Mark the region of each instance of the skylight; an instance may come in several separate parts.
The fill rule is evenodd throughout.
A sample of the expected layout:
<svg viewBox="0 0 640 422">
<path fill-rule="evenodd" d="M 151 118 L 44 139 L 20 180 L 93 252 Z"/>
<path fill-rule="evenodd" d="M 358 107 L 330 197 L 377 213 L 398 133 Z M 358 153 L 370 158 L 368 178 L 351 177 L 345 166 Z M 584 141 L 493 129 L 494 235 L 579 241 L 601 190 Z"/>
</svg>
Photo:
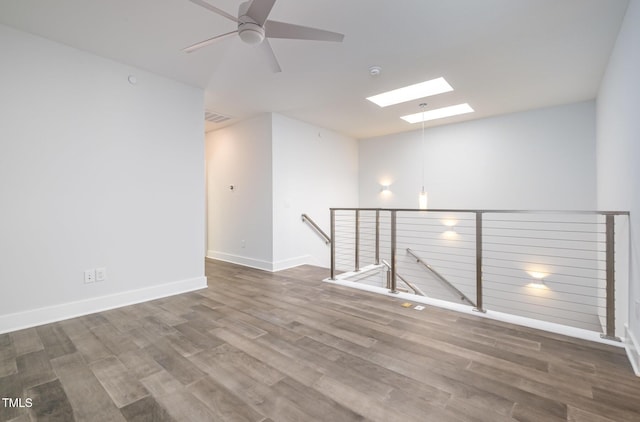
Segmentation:
<svg viewBox="0 0 640 422">
<path fill-rule="evenodd" d="M 421 112 L 401 117 L 404 120 L 410 123 L 415 123 L 443 118 L 467 113 L 474 112 L 473 108 L 467 103 L 463 103 L 465 104 L 461 104 L 430 110 L 425 112 Z"/>
<path fill-rule="evenodd" d="M 390 91 L 366 98 L 381 107 L 384 107 L 426 97 L 452 91 L 453 89 L 442 76 L 439 78 L 430 80 Z"/>
</svg>

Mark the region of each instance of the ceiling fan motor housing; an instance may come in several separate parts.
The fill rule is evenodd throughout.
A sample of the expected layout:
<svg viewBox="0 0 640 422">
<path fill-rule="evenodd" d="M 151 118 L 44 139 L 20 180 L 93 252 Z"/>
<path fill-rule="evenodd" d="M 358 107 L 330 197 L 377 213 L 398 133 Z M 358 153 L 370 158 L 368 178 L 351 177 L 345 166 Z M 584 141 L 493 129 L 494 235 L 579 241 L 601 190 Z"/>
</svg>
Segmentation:
<svg viewBox="0 0 640 422">
<path fill-rule="evenodd" d="M 253 20 L 253 19 L 246 15 L 251 2 L 247 1 L 240 4 L 238 16 L 238 33 L 242 41 L 248 44 L 253 44 L 251 45 L 259 44 L 264 40 L 265 36 L 264 28 Z"/>
</svg>

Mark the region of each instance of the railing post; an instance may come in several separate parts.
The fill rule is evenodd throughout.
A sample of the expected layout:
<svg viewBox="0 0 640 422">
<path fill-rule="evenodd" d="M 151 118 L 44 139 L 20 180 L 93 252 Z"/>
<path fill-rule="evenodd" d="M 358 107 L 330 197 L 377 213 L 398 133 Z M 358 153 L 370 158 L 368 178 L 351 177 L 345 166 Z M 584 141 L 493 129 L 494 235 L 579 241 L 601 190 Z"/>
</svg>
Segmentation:
<svg viewBox="0 0 640 422">
<path fill-rule="evenodd" d="M 476 211 L 476 307 L 474 310 L 481 312 L 486 312 L 483 307 L 482 267 L 482 254 L 483 250 L 482 245 L 482 211 Z"/>
<path fill-rule="evenodd" d="M 380 226 L 380 210 L 376 209 L 375 231 L 375 265 L 379 265 L 380 263 L 380 230 L 379 232 Z"/>
<path fill-rule="evenodd" d="M 355 215 L 355 272 L 360 271 L 359 258 L 359 253 L 360 253 L 359 249 L 360 239 L 360 210 L 356 208 Z"/>
<path fill-rule="evenodd" d="M 615 336 L 615 220 L 615 216 L 611 214 L 606 214 L 605 218 L 606 236 L 606 334 L 602 335 L 603 338 L 620 341 L 620 339 Z"/>
<path fill-rule="evenodd" d="M 331 280 L 335 280 L 335 251 L 336 253 L 335 246 L 336 241 L 335 226 L 335 209 L 330 209 L 330 222 L 331 244 L 330 242 L 331 255 L 330 260 L 331 258 Z"/>
<path fill-rule="evenodd" d="M 390 289 L 390 293 L 398 293 L 396 289 L 396 211 L 392 209 L 391 214 L 391 258 L 391 266 Z"/>
</svg>

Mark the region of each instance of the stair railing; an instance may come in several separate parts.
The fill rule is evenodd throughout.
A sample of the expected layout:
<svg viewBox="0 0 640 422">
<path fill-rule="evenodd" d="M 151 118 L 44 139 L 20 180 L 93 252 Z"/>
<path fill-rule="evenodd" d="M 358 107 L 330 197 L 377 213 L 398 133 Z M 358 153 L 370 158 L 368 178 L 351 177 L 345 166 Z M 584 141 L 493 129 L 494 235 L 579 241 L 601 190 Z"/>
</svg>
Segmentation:
<svg viewBox="0 0 640 422">
<path fill-rule="evenodd" d="M 591 331 L 600 331 L 603 338 L 620 341 L 616 334 L 616 318 L 621 316 L 616 314 L 616 216 L 626 217 L 621 234 L 623 241 L 628 234 L 628 211 L 496 210 L 449 209 L 330 208 L 331 237 L 326 234 L 303 213 L 303 221 L 308 221 L 331 247 L 331 279 L 336 280 L 336 245 L 349 245 L 345 254 L 341 249 L 341 257 L 349 257 L 354 264 L 354 272 L 358 272 L 362 261 L 385 265 L 388 273 L 387 289 L 395 294 L 397 279 L 417 294 L 425 295 L 416 285 L 397 274 L 397 250 L 401 244 L 407 242 L 407 233 L 422 224 L 419 219 L 437 218 L 428 215 L 456 214 L 466 216 L 461 219 L 469 224 L 463 227 L 466 245 L 463 249 L 473 251 L 471 255 L 455 255 L 469 258 L 466 263 L 464 280 L 475 285 L 476 301 L 472 300 L 412 250 L 403 245 L 409 255 L 426 269 L 440 282 L 479 312 L 486 312 L 485 298 L 490 301 L 492 309 L 498 307 L 533 314 L 532 318 L 545 320 L 548 308 L 560 315 L 553 316 L 566 321 L 565 325 L 580 327 L 576 323 L 602 327 Z M 598 322 L 575 320 L 583 311 L 576 309 L 585 306 L 597 308 L 596 315 Z M 545 274 L 526 268 L 546 265 L 558 268 L 555 274 Z M 536 306 L 523 311 L 514 307 L 520 298 L 533 299 L 525 304 Z M 628 259 L 628 240 L 619 242 L 623 247 L 622 262 Z M 426 237 L 420 239 L 420 232 L 413 233 L 417 244 L 429 238 L 428 230 Z M 535 289 L 552 289 L 546 296 L 542 293 L 530 293 Z M 623 293 L 628 287 L 627 272 L 620 277 L 625 283 Z M 380 259 L 382 247 L 389 261 Z M 586 293 L 580 280 L 588 280 L 587 289 Z M 453 258 L 442 258 L 439 254 L 438 261 L 447 261 Z M 570 303 L 572 307 L 563 307 L 563 303 Z M 515 294 L 521 296 L 512 301 Z M 384 212 L 384 223 L 380 222 Z M 528 277 L 542 277 L 535 280 Z"/>
<path fill-rule="evenodd" d="M 318 225 L 314 220 L 310 218 L 307 214 L 303 213 L 301 216 L 302 221 L 308 223 L 311 228 L 313 228 L 316 233 L 324 240 L 327 245 L 331 244 L 331 239 Z"/>
<path fill-rule="evenodd" d="M 409 254 L 415 258 L 417 263 L 419 263 L 428 270 L 434 275 L 436 279 L 443 283 L 446 287 L 454 291 L 456 295 L 458 295 L 462 301 L 466 301 L 467 302 L 474 307 L 477 305 L 470 299 L 461 291 L 450 282 L 430 265 L 428 264 L 413 251 L 409 248 L 406 249 L 408 254 Z"/>
<path fill-rule="evenodd" d="M 422 296 L 426 296 L 426 294 L 419 288 L 405 279 L 401 275 L 396 272 L 396 277 L 399 279 L 414 292 L 414 294 Z M 390 289 L 391 287 L 391 265 L 387 261 L 383 259 L 382 262 L 386 268 L 387 276 L 387 288 Z"/>
</svg>

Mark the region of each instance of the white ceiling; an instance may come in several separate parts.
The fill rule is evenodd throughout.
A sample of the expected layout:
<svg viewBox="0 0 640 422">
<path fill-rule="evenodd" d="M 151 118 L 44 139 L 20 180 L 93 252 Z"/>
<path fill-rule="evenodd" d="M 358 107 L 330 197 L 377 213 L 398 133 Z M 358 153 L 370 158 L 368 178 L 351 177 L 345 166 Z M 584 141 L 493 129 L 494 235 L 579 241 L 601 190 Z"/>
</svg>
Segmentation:
<svg viewBox="0 0 640 422">
<path fill-rule="evenodd" d="M 427 99 L 430 109 L 468 101 L 476 113 L 429 122 L 431 126 L 595 98 L 600 81 L 627 6 L 627 0 L 277 0 L 269 19 L 345 33 L 344 43 L 331 43 L 274 39 L 270 41 L 284 71 L 274 75 L 253 47 L 242 43 L 237 37 L 229 38 L 190 54 L 180 51 L 185 47 L 203 39 L 235 29 L 235 24 L 186 0 L 1 0 L 0 5 L 0 22 L 62 43 L 206 89 L 206 109 L 234 117 L 227 124 L 265 112 L 276 112 L 357 138 L 376 136 L 416 129 L 398 117 L 420 111 L 419 100 L 382 109 L 364 99 L 368 96 L 443 75 L 456 90 Z M 235 15 L 241 0 L 206 0 L 212 4 Z M 382 66 L 382 74 L 371 78 L 367 69 L 373 65 Z M 224 126 L 211 124 L 210 129 Z"/>
</svg>

